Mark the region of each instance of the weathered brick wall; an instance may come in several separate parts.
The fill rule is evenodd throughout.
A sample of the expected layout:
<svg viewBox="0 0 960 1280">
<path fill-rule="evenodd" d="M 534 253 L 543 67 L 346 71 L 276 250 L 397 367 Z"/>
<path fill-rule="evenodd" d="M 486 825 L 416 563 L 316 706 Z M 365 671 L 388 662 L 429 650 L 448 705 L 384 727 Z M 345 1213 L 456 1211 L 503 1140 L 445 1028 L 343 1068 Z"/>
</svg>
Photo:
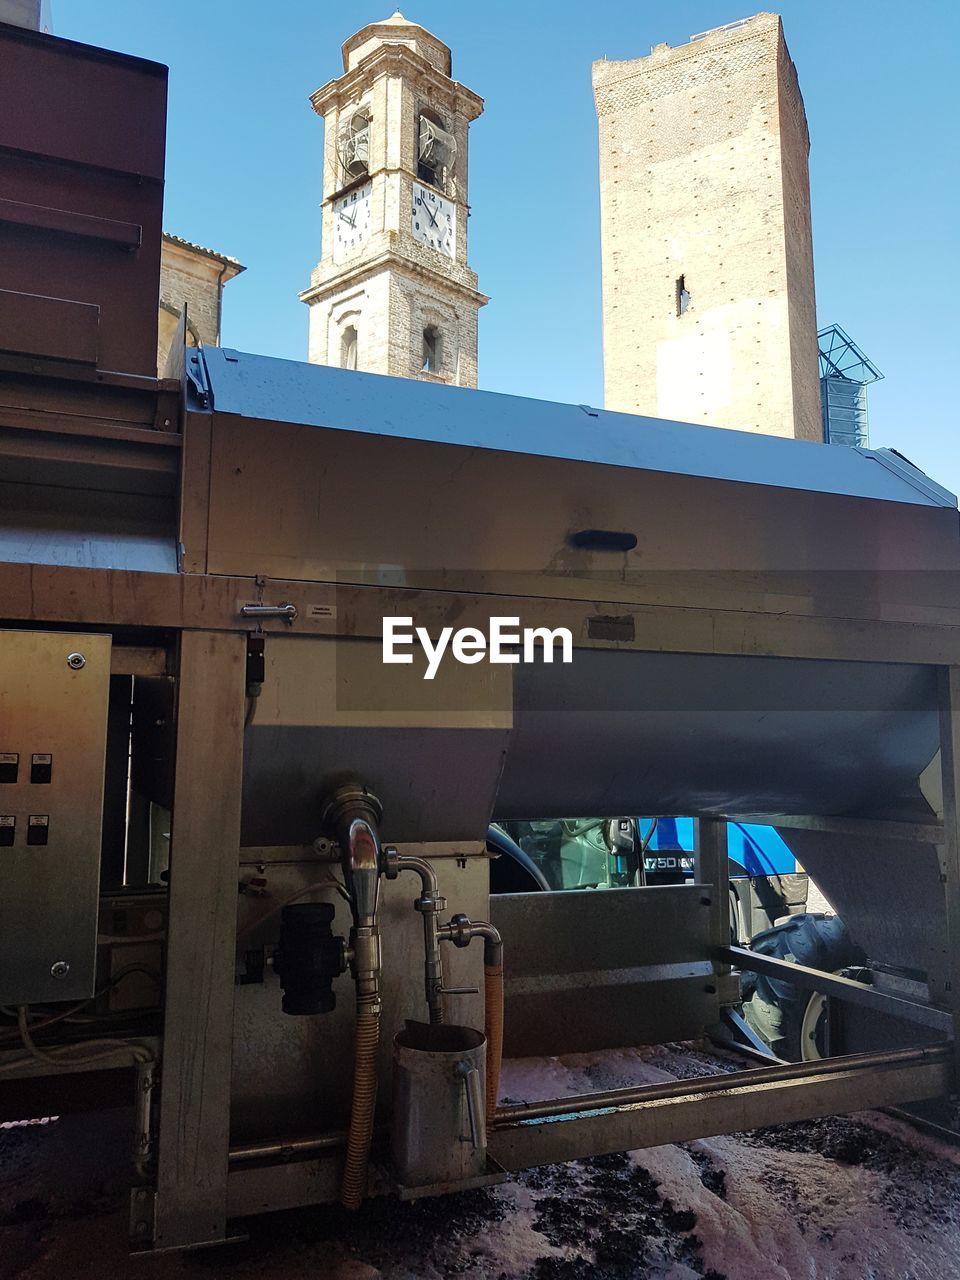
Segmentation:
<svg viewBox="0 0 960 1280">
<path fill-rule="evenodd" d="M 814 288 L 814 273 L 808 156 L 810 143 L 802 97 L 795 67 L 790 58 L 785 41 L 781 40 L 778 53 L 780 93 L 779 99 L 784 205 L 786 271 L 795 423 L 797 437 L 820 440 L 823 432 L 818 370 L 819 356 Z"/>
<path fill-rule="evenodd" d="M 214 345 L 218 342 L 219 310 L 219 289 L 215 274 L 212 279 L 207 273 L 201 276 L 189 271 L 180 270 L 168 263 L 165 253 L 161 260 L 161 301 L 181 311 L 186 303 L 190 324 L 195 328 L 204 344 Z"/>
<path fill-rule="evenodd" d="M 344 348 L 344 333 L 352 327 L 357 333 L 357 367 L 362 371 L 475 387 L 477 383 L 477 311 L 474 303 L 438 289 L 434 283 L 394 267 L 371 273 L 311 306 L 308 361 L 340 367 Z M 435 327 L 441 335 L 440 366 L 435 375 L 421 373 L 423 334 L 426 327 Z"/>
<path fill-rule="evenodd" d="M 593 78 L 599 124 L 605 391 L 606 407 L 659 417 L 777 434 L 819 437 L 819 416 L 809 416 L 809 386 L 816 392 L 816 352 L 809 361 L 809 333 L 816 335 L 806 165 L 807 142 L 799 91 L 776 15 L 760 14 L 740 27 L 673 49 L 663 45 L 636 61 L 594 63 Z M 691 300 L 685 313 L 677 315 L 677 281 L 682 276 Z M 787 113 L 793 127 L 784 130 L 782 114 Z"/>
</svg>

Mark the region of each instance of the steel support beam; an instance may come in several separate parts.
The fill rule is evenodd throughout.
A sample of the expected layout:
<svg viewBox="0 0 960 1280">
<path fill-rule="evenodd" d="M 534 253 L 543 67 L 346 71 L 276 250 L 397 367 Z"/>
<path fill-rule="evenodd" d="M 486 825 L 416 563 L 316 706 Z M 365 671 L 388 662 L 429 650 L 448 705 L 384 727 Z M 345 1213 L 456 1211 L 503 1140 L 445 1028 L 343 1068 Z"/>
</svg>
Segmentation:
<svg viewBox="0 0 960 1280">
<path fill-rule="evenodd" d="M 244 699 L 245 645 L 242 635 L 197 631 L 182 636 L 178 697 L 176 763 L 171 849 L 166 982 L 154 1242 L 156 1249 L 182 1248 L 226 1239 L 229 1132 Z M 134 1221 L 135 1243 L 146 1244 Z"/>
<path fill-rule="evenodd" d="M 631 619 L 633 639 L 617 639 L 618 650 L 767 656 L 942 665 L 960 658 L 960 613 L 947 622 L 930 619 L 928 610 L 905 608 L 901 617 L 821 616 L 764 609 L 753 595 L 740 592 L 733 574 L 726 608 L 703 607 L 693 594 L 679 602 L 616 601 L 618 614 Z M 38 622 L 56 621 L 76 625 L 245 630 L 248 624 L 239 616 L 239 602 L 257 596 L 253 579 L 191 573 L 177 575 L 0 562 L 0 591 L 7 616 Z M 522 625 L 567 626 L 581 648 L 609 648 L 614 642 L 590 636 L 590 620 L 596 616 L 595 601 L 356 585 L 266 579 L 263 595 L 294 602 L 300 611 L 297 621 L 263 620 L 265 633 L 332 635 L 338 631 L 334 615 L 310 608 L 329 605 L 351 615 L 357 637 L 380 638 L 384 613 L 403 611 L 427 628 L 445 625 L 453 605 L 463 625 L 485 626 L 492 611 L 520 616 Z"/>
<path fill-rule="evenodd" d="M 710 918 L 709 931 L 711 944 L 714 949 L 714 968 L 718 977 L 727 974 L 730 968 L 729 962 L 718 952 L 730 941 L 730 911 L 729 862 L 727 846 L 727 825 L 724 820 L 713 818 L 699 818 L 695 825 L 694 874 L 696 882 L 708 889 L 710 894 Z"/>
<path fill-rule="evenodd" d="M 507 1170 L 514 1171 L 539 1165 L 692 1140 L 703 1137 L 942 1096 L 952 1082 L 952 1047 L 938 1046 L 926 1049 L 853 1056 L 809 1064 L 800 1063 L 581 1097 L 503 1109 L 488 1138 L 489 1155 Z"/>
<path fill-rule="evenodd" d="M 953 1029 L 953 1019 L 949 1012 L 885 993 L 868 984 L 784 960 L 768 956 L 737 946 L 727 946 L 720 949 L 722 956 L 738 968 L 764 974 L 795 985 L 803 989 L 824 993 L 883 1014 L 928 1027 L 949 1036 Z"/>
</svg>

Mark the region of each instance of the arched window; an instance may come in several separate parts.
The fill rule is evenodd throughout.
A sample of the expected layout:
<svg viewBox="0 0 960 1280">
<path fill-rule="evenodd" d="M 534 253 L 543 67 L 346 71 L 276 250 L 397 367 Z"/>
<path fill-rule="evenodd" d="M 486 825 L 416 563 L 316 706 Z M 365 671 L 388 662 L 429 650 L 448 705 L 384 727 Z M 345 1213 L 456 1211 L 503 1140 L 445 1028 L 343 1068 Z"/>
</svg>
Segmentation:
<svg viewBox="0 0 960 1280">
<path fill-rule="evenodd" d="M 340 366 L 345 369 L 356 370 L 358 366 L 358 334 L 356 328 L 351 325 L 343 330 L 341 337 Z"/>
<path fill-rule="evenodd" d="M 429 325 L 423 331 L 422 357 L 421 372 L 439 374 L 441 369 L 442 353 L 442 344 L 440 332 L 435 326 Z"/>
</svg>

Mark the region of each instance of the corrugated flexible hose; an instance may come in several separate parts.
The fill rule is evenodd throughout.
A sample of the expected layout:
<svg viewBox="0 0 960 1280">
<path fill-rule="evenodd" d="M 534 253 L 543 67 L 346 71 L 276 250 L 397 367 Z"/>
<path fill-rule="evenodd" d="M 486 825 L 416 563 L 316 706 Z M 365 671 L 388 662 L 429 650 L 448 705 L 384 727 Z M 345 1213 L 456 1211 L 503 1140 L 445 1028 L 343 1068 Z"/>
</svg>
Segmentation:
<svg viewBox="0 0 960 1280">
<path fill-rule="evenodd" d="M 361 1205 L 367 1190 L 369 1156 L 372 1138 L 378 1084 L 377 1061 L 380 1031 L 380 1010 L 361 1006 L 358 1010 L 355 1033 L 354 1087 L 345 1163 L 341 1191 L 341 1203 L 346 1209 L 357 1210 Z"/>
<path fill-rule="evenodd" d="M 484 964 L 485 1027 L 486 1045 L 486 1120 L 489 1128 L 495 1115 L 498 1096 L 502 1055 L 504 1015 L 503 1002 L 503 964 Z"/>
</svg>

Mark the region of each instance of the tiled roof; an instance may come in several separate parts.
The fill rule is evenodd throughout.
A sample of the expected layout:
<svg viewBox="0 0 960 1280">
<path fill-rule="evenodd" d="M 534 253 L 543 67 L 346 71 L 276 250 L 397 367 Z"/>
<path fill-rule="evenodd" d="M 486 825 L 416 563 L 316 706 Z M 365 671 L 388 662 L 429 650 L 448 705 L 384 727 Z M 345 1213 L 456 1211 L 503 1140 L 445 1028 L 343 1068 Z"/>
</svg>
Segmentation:
<svg viewBox="0 0 960 1280">
<path fill-rule="evenodd" d="M 190 241 L 184 238 L 168 232 L 163 232 L 163 240 L 167 242 L 211 258 L 235 268 L 235 272 L 238 274 L 246 269 L 236 258 Z"/>
</svg>

